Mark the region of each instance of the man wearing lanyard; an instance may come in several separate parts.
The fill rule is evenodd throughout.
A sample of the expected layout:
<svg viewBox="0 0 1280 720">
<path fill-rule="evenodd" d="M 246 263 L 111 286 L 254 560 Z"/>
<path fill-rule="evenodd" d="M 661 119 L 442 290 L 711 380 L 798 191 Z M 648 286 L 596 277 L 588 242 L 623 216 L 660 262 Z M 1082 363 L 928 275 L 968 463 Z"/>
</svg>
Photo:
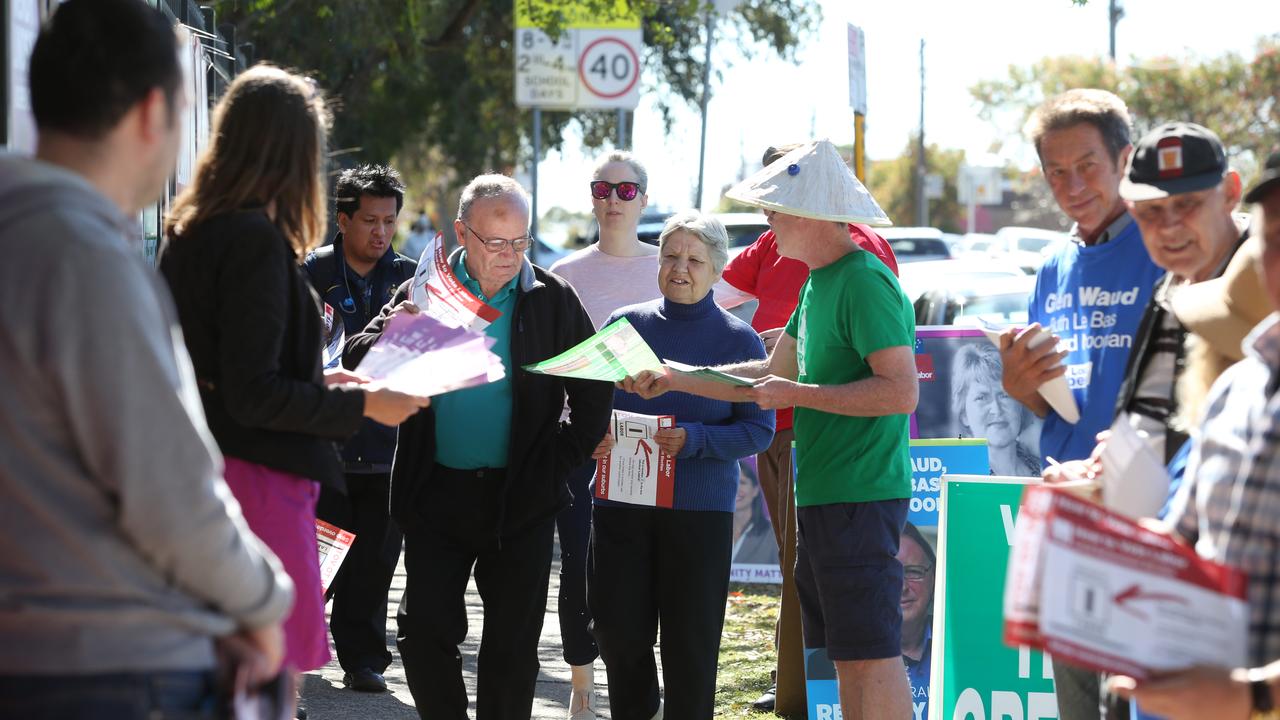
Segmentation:
<svg viewBox="0 0 1280 720">
<path fill-rule="evenodd" d="M 533 240 L 529 234 L 530 204 L 526 191 L 510 177 L 481 174 L 463 189 L 454 228 L 460 246 L 447 260 L 460 285 L 500 313 L 484 330 L 507 371 L 500 381 L 436 396 L 429 412 L 418 413 L 401 425 L 392 473 L 390 508 L 405 533 L 406 588 L 397 614 L 397 640 L 410 690 L 421 718 L 467 718 L 468 700 L 459 645 L 467 636 L 466 589 L 473 572 L 484 610 L 484 629 L 479 651 L 475 717 L 487 720 L 530 718 L 538 671 L 538 643 L 546 607 L 556 514 L 568 504 L 567 473 L 584 463 L 605 435 L 612 408 L 613 389 L 609 383 L 537 375 L 522 368 L 555 356 L 587 339 L 595 331 L 588 315 L 568 282 L 530 263 L 524 254 Z M 356 362 L 373 345 L 391 317 L 402 312 L 433 312 L 409 303 L 410 283 L 405 283 L 379 317 L 346 344 L 347 362 Z M 567 398 L 569 420 L 560 421 Z"/>
<path fill-rule="evenodd" d="M 344 671 L 344 686 L 362 692 L 385 692 L 383 673 L 393 659 L 386 645 L 387 603 L 389 589 L 399 557 L 402 536 L 388 512 L 391 461 L 395 450 L 396 429 L 366 419 L 358 432 L 343 445 L 347 495 L 323 487 L 316 516 L 356 535 L 352 548 L 330 587 L 333 603 L 330 625 L 339 662 Z M 313 251 L 302 265 L 316 291 L 341 319 L 346 337 L 360 333 L 403 282 L 414 277 L 416 262 L 391 250 L 398 215 L 403 205 L 404 188 L 396 171 L 386 166 L 366 165 L 341 172 L 335 186 L 338 232 L 332 244 Z"/>
</svg>

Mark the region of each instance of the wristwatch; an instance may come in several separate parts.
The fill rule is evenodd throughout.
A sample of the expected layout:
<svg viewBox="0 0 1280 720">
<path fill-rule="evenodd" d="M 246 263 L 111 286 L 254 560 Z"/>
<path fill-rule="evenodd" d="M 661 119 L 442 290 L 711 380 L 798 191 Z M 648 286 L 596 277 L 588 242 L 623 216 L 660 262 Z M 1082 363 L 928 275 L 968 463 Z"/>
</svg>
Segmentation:
<svg viewBox="0 0 1280 720">
<path fill-rule="evenodd" d="M 1276 709 L 1272 694 L 1271 687 L 1266 674 L 1262 668 L 1257 668 L 1248 670 L 1247 677 L 1250 687 L 1252 710 L 1250 720 L 1280 720 L 1280 712 Z"/>
</svg>

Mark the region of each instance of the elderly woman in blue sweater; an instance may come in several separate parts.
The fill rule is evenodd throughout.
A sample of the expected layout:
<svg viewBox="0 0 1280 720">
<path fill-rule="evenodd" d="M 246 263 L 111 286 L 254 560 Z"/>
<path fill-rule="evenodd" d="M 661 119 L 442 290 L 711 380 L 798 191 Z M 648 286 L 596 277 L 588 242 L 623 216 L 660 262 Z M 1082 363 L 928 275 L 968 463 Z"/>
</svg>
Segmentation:
<svg viewBox="0 0 1280 720">
<path fill-rule="evenodd" d="M 649 415 L 674 415 L 677 427 L 657 431 L 656 444 L 676 458 L 672 509 L 622 504 L 595 499 L 588 569 L 588 605 L 594 618 L 594 632 L 608 674 L 609 700 L 614 720 L 649 720 L 663 715 L 673 718 L 712 718 L 717 662 L 730 570 L 739 458 L 754 455 L 769 446 L 774 430 L 774 414 L 751 403 L 730 403 L 674 392 L 648 401 L 618 389 L 614 408 Z M 711 290 L 727 261 L 728 236 L 723 224 L 713 218 L 690 210 L 669 218 L 659 238 L 658 300 L 619 308 L 607 322 L 625 317 L 661 358 L 696 365 L 718 365 L 766 357 L 762 342 L 749 326 L 715 304 Z M 660 697 L 653 649 L 660 624 L 664 698 Z M 597 451 L 597 458 L 606 455 L 612 441 L 608 437 Z"/>
</svg>

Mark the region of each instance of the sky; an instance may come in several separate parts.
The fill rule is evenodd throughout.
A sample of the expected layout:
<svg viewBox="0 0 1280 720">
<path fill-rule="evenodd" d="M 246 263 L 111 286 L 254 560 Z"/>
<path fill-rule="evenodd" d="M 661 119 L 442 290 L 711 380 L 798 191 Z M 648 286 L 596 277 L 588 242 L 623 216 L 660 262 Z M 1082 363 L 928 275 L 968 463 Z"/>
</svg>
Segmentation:
<svg viewBox="0 0 1280 720">
<path fill-rule="evenodd" d="M 847 23 L 858 25 L 865 32 L 867 77 L 866 153 L 869 161 L 899 156 L 918 125 L 920 110 L 920 40 L 925 40 L 925 141 L 965 151 L 970 164 L 999 164 L 1006 160 L 1025 168 L 1034 162 L 1034 153 L 1016 136 L 1001 135 L 979 118 L 967 89 L 979 80 L 1007 78 L 1009 65 L 1028 66 L 1042 57 L 1071 54 L 1102 57 L 1108 53 L 1107 0 L 1091 0 L 1081 8 L 1065 0 L 820 0 L 823 16 L 820 27 L 803 44 L 793 64 L 762 47 L 750 61 L 743 57 L 736 38 L 718 41 L 713 50 L 714 77 L 708 116 L 707 166 L 702 208 L 714 210 L 724 185 L 735 182 L 744 164 L 753 173 L 766 146 L 818 137 L 849 145 L 853 139 L 853 114 L 848 104 Z M 1259 36 L 1280 32 L 1280 10 L 1272 0 L 1121 0 L 1125 13 L 1117 28 L 1117 58 L 1126 65 L 1163 55 L 1214 57 L 1233 50 L 1251 58 Z M 697 181 L 700 122 L 698 111 L 679 102 L 674 126 L 667 132 L 653 100 L 660 89 L 645 84 L 634 121 L 632 150 L 648 168 L 650 205 L 675 210 L 690 207 Z M 539 214 L 556 205 L 577 212 L 591 211 L 587 185 L 596 152 L 582 153 L 580 139 L 571 129 L 566 135 L 564 153 L 550 152 L 539 166 Z M 1002 148 L 998 156 L 988 154 L 994 143 Z"/>
</svg>

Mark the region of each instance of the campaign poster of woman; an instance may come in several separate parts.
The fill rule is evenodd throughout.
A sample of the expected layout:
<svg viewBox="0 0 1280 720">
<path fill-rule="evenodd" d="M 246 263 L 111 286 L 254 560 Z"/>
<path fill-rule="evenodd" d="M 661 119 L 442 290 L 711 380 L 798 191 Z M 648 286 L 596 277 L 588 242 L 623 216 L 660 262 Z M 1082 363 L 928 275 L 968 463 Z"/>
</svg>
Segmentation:
<svg viewBox="0 0 1280 720">
<path fill-rule="evenodd" d="M 1003 391 L 1001 380 L 1001 363 L 998 351 L 978 328 L 919 327 L 915 349 L 920 393 L 917 409 L 911 420 L 911 437 L 916 438 L 986 438 L 988 448 L 991 474 L 1001 476 L 1036 476 L 1040 474 L 1039 437 L 1042 421 Z"/>
</svg>

